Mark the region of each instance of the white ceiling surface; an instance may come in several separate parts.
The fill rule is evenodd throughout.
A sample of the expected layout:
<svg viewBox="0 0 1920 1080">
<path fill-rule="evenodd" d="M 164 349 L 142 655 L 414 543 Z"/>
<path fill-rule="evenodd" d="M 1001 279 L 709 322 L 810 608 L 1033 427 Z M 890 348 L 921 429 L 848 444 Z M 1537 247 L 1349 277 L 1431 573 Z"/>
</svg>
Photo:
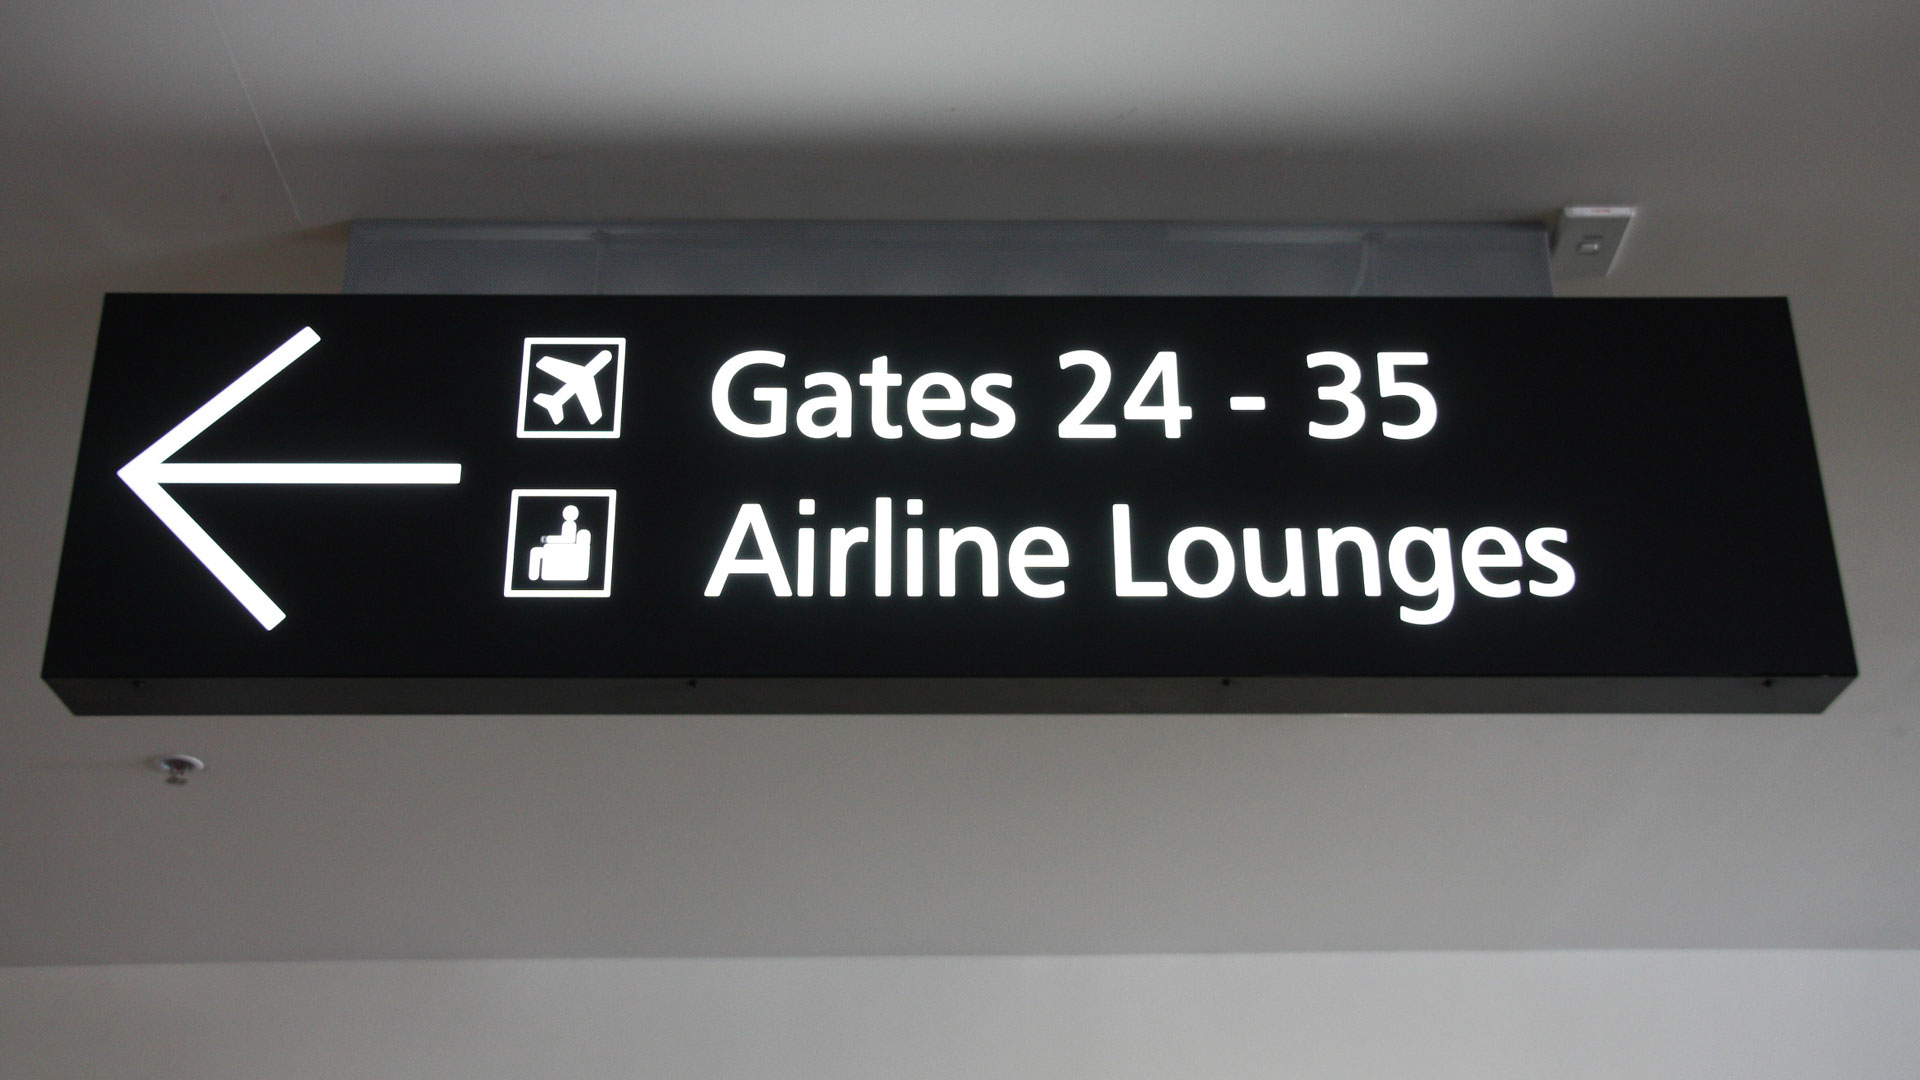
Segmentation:
<svg viewBox="0 0 1920 1080">
<path fill-rule="evenodd" d="M 15 0 L 0 8 L 0 710 L 0 963 L 414 957 L 1680 946 L 1920 946 L 1920 359 L 1920 64 L 1920 10 L 1910 3 L 1224 2 L 434 4 L 340 0 Z M 1806 717 L 69 718 L 37 677 L 100 292 L 108 288 L 337 289 L 346 220 L 366 216 L 604 219 L 767 217 L 1228 219 L 1283 222 L 1515 220 L 1576 200 L 1638 202 L 1644 211 L 1603 294 L 1784 293 L 1792 298 L 1863 675 L 1827 715 Z M 213 768 L 186 789 L 167 789 L 142 759 L 165 750 L 200 754 Z"/>
</svg>

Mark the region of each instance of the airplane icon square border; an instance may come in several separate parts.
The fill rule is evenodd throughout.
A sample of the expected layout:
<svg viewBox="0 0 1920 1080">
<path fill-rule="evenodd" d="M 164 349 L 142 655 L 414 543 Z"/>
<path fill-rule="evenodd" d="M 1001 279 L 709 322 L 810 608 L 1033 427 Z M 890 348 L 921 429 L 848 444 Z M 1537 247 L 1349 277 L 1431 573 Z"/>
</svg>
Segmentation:
<svg viewBox="0 0 1920 1080">
<path fill-rule="evenodd" d="M 515 436 L 528 439 L 575 439 L 592 438 L 612 439 L 620 437 L 624 396 L 624 380 L 627 339 L 623 337 L 526 337 L 523 341 L 523 355 Z M 529 431 L 525 425 L 530 398 L 530 373 L 532 365 L 532 353 L 536 345 L 586 345 L 591 344 L 614 346 L 616 374 L 612 408 L 612 423 L 609 430 L 566 431 Z"/>
<path fill-rule="evenodd" d="M 617 491 L 613 489 L 512 489 L 510 493 L 510 508 L 506 554 L 506 567 L 503 598 L 545 597 L 558 598 L 610 598 L 612 582 L 612 564 L 617 506 Z M 513 586 L 517 552 L 516 547 L 518 510 L 522 496 L 541 497 L 604 497 L 607 501 L 607 526 L 602 551 L 603 567 L 601 589 L 517 589 Z"/>
</svg>

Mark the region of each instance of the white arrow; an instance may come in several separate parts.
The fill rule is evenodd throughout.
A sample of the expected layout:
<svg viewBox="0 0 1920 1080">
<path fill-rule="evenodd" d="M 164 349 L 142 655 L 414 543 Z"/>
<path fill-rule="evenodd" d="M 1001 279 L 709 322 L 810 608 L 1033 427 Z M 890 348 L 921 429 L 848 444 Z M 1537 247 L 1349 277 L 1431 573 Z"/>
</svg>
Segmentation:
<svg viewBox="0 0 1920 1080">
<path fill-rule="evenodd" d="M 300 331 L 120 469 L 118 476 L 268 631 L 285 619 L 285 614 L 161 486 L 168 483 L 237 484 L 458 484 L 461 472 L 460 464 L 260 463 L 172 463 L 167 460 L 316 344 L 320 336 L 309 327 Z"/>
</svg>

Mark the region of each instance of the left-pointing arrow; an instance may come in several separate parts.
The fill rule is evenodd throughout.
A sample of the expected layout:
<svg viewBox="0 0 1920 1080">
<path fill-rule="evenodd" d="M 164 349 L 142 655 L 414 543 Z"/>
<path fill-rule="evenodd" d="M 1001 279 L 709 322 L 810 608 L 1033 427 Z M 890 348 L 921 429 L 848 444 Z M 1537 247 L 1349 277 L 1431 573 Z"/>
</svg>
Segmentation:
<svg viewBox="0 0 1920 1080">
<path fill-rule="evenodd" d="M 458 484 L 462 467 L 456 463 L 172 463 L 168 459 L 316 344 L 320 337 L 311 327 L 302 329 L 119 470 L 118 476 L 266 629 L 271 630 L 285 619 L 285 614 L 161 485 L 172 483 L 245 484 Z"/>
</svg>

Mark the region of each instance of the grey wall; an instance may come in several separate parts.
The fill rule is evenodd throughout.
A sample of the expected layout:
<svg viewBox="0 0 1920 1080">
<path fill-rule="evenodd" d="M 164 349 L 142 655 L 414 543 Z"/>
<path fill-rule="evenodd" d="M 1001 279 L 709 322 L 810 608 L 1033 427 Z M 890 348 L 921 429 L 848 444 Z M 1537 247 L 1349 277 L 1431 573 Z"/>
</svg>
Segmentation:
<svg viewBox="0 0 1920 1080">
<path fill-rule="evenodd" d="M 1625 953 L 1353 954 L 1211 957 L 696 960 L 194 965 L 0 970 L 0 1077 L 66 1080 L 137 1076 L 158 1080 L 385 1080 L 521 1080 L 528 1077 L 622 1080 L 777 1077 L 787 1080 L 953 1080 L 983 1078 L 1400 1080 L 1907 1080 L 1920 1073 L 1920 954 L 1912 953 Z"/>
</svg>

